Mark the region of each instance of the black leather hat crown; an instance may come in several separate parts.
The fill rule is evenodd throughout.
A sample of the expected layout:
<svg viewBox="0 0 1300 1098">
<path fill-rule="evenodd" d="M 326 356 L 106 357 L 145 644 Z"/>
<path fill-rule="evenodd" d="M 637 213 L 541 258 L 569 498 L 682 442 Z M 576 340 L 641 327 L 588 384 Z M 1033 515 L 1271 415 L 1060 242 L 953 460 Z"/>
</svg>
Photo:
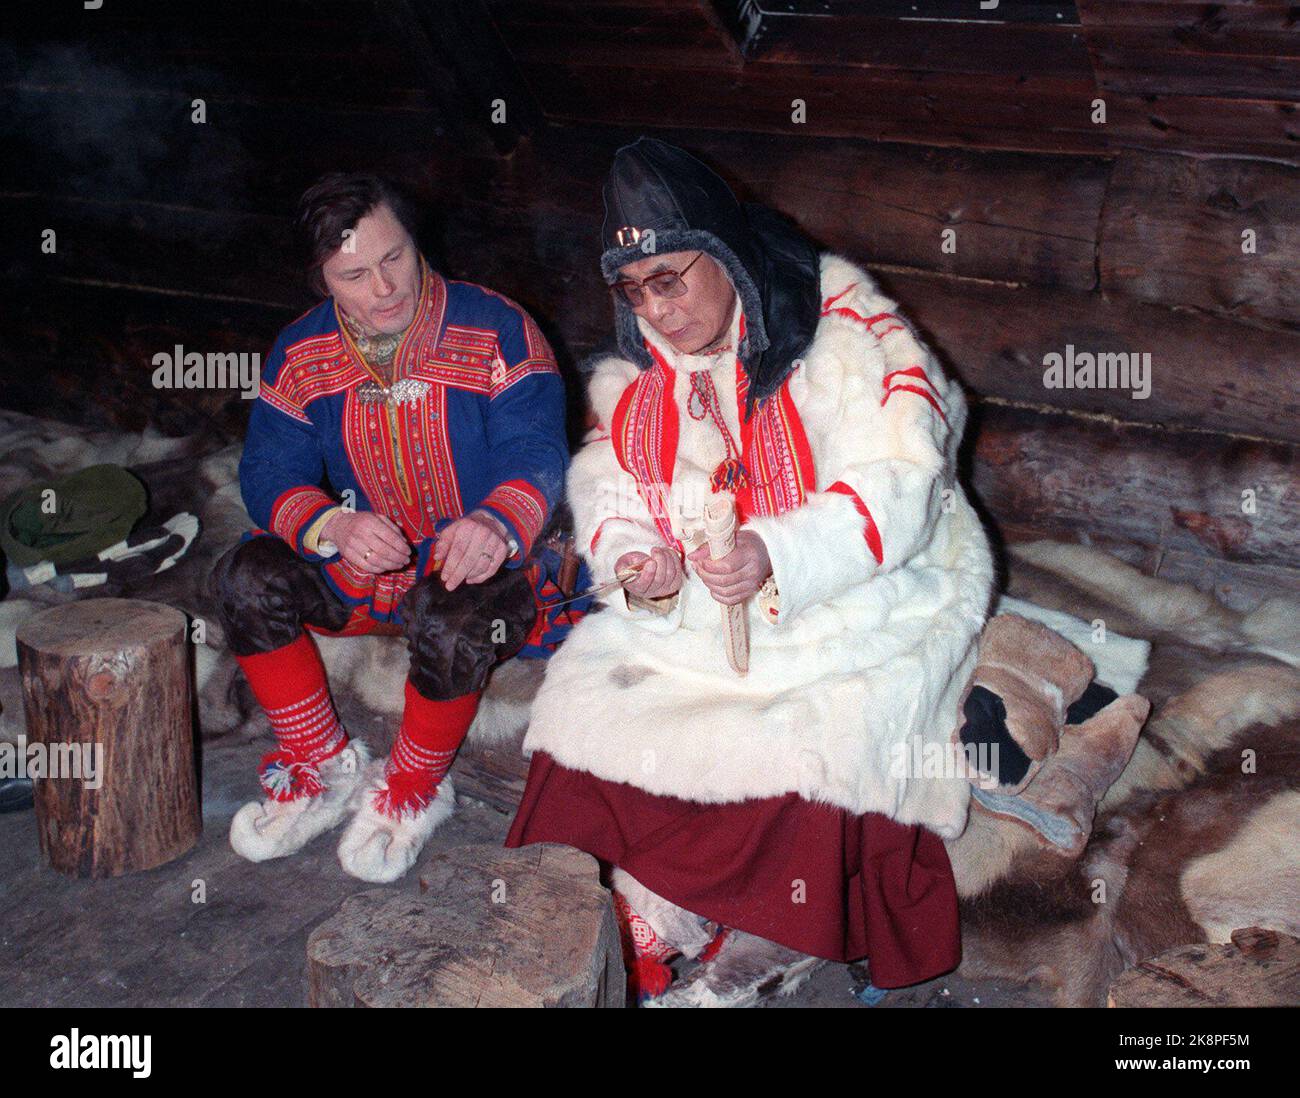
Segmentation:
<svg viewBox="0 0 1300 1098">
<path fill-rule="evenodd" d="M 604 188 L 605 215 L 602 230 L 602 272 L 607 284 L 617 280 L 620 267 L 650 255 L 682 251 L 703 251 L 720 264 L 736 289 L 746 320 L 746 335 L 738 352 L 749 378 L 751 405 L 776 391 L 810 341 L 818 318 L 819 257 L 816 248 L 792 226 L 765 207 L 740 204 L 727 184 L 704 164 L 681 148 L 644 136 L 617 151 Z M 652 364 L 630 305 L 616 296 L 616 328 L 621 353 L 644 369 Z"/>
</svg>

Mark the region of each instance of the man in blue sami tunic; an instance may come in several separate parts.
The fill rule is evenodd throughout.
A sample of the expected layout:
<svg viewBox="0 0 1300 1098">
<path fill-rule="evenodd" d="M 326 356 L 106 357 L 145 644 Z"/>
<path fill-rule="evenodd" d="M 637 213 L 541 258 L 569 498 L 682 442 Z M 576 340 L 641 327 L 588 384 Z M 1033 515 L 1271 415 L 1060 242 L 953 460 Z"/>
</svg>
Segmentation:
<svg viewBox="0 0 1300 1098">
<path fill-rule="evenodd" d="M 563 387 L 552 350 L 531 317 L 514 302 L 481 286 L 447 279 L 431 269 L 414 242 L 410 212 L 396 191 L 374 176 L 333 174 L 303 195 L 298 222 L 309 245 L 312 282 L 326 299 L 280 333 L 266 364 L 240 464 L 241 494 L 258 529 L 220 559 L 212 577 L 227 638 L 277 737 L 278 748 L 263 759 L 260 774 L 266 798 L 242 806 L 231 824 L 231 845 L 252 861 L 288 855 L 336 824 L 359 803 L 338 850 L 344 869 L 367 881 L 390 881 L 404 874 L 455 801 L 446 773 L 473 718 L 490 668 L 519 651 L 537 624 L 538 609 L 529 575 L 534 546 L 561 494 L 567 461 Z M 340 635 L 401 630 L 412 652 L 402 724 L 389 760 L 368 763 L 364 745 L 349 740 L 330 699 L 321 659 L 307 631 Z"/>
</svg>

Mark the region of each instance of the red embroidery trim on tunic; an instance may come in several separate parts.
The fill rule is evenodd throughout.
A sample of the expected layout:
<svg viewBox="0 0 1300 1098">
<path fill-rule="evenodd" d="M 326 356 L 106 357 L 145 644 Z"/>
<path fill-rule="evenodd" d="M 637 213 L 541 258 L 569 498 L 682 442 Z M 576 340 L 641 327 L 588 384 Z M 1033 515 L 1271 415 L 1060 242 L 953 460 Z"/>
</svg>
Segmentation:
<svg viewBox="0 0 1300 1098">
<path fill-rule="evenodd" d="M 735 361 L 738 412 L 741 422 L 741 460 L 748 471 L 747 481 L 736 492 L 737 511 L 742 522 L 750 515 L 776 515 L 801 506 L 816 483 L 813 456 L 787 381 L 772 397 L 763 401 L 748 420 L 743 419 L 749 384 L 739 357 Z M 672 396 L 676 373 L 653 346 L 646 343 L 655 363 L 631 383 L 621 396 L 612 419 L 611 440 L 621 467 L 632 475 L 666 543 L 680 549 L 680 544 L 672 534 L 667 502 L 678 442 L 677 410 Z M 652 504 L 654 485 L 663 486 L 659 512 Z"/>
<path fill-rule="evenodd" d="M 322 506 L 334 504 L 334 500 L 321 489 L 314 487 L 296 487 L 286 491 L 272 503 L 269 525 L 275 535 L 296 548 L 298 536 L 303 526 Z"/>
<path fill-rule="evenodd" d="M 510 518 L 525 543 L 519 549 L 526 554 L 540 532 L 546 517 L 546 502 L 540 492 L 528 482 L 521 479 L 515 479 L 499 485 L 484 499 L 483 504 L 500 510 Z"/>
<path fill-rule="evenodd" d="M 262 385 L 259 390 L 259 398 L 267 403 L 272 407 L 301 423 L 310 425 L 310 421 L 302 408 L 271 386 Z"/>
<path fill-rule="evenodd" d="M 816 483 L 815 464 L 802 422 L 790 392 L 788 379 L 775 394 L 762 402 L 748 420 L 741 420 L 742 449 L 750 474 L 749 483 L 738 492 L 736 499 L 739 518 L 742 523 L 751 515 L 777 515 L 801 506 Z M 737 359 L 737 402 L 742 411 L 747 400 L 748 380 L 741 364 Z"/>
<path fill-rule="evenodd" d="M 866 505 L 855 490 L 842 481 L 837 481 L 825 490 L 845 495 L 850 498 L 859 514 L 865 519 L 864 537 L 869 548 L 878 563 L 883 563 L 883 547 L 879 531 L 874 519 Z"/>
<path fill-rule="evenodd" d="M 285 360 L 272 385 L 262 385 L 258 395 L 276 409 L 303 423 L 311 422 L 305 411 L 306 407 L 315 400 L 337 394 L 370 376 L 351 359 L 339 332 L 310 337 L 292 344 L 285 352 Z"/>
<path fill-rule="evenodd" d="M 681 551 L 681 544 L 672 531 L 669 509 L 669 494 L 679 435 L 676 404 L 673 398 L 675 372 L 661 359 L 656 359 L 654 366 L 644 371 L 623 393 L 615 410 L 611 431 L 615 453 L 623 469 L 633 476 L 637 489 L 665 543 Z"/>
</svg>

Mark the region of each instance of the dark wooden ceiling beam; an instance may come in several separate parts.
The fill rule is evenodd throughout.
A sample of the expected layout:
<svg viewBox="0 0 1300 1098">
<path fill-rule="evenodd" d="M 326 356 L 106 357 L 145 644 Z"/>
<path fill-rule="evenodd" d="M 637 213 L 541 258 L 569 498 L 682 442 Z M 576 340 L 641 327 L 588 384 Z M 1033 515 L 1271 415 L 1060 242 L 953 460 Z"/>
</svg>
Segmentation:
<svg viewBox="0 0 1300 1098">
<path fill-rule="evenodd" d="M 1300 17 L 1294 4 L 1269 2 L 1207 4 L 1185 0 L 1078 0 L 1077 4 L 1009 3 L 983 13 L 968 0 L 862 3 L 836 0 L 487 0 L 493 17 L 548 119 L 610 125 L 801 133 L 979 148 L 1088 153 L 1144 148 L 1171 152 L 1228 154 L 1300 163 Z M 790 106 L 799 99 L 807 105 L 806 121 L 793 125 Z M 741 41 L 746 58 L 739 66 L 723 41 Z M 1106 103 L 1106 123 L 1092 121 L 1096 99 Z M 724 18 L 732 33 L 719 36 L 717 18 Z"/>
</svg>

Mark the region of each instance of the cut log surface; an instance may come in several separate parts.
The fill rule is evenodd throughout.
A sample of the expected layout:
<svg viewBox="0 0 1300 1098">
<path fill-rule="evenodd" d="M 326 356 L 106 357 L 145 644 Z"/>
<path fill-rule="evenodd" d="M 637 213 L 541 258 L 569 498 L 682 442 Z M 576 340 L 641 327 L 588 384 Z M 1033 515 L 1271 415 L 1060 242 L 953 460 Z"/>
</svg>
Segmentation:
<svg viewBox="0 0 1300 1098">
<path fill-rule="evenodd" d="M 316 1007 L 623 1007 L 625 980 L 617 926 L 609 893 L 599 884 L 597 862 L 587 854 L 561 845 L 536 845 L 510 851 L 490 844 L 471 844 L 438 853 L 421 870 L 419 894 L 375 888 L 348 898 L 337 913 L 310 933 L 307 947 L 308 1005 Z"/>
<path fill-rule="evenodd" d="M 1143 962 L 1121 975 L 1109 990 L 1108 1007 L 1294 1006 L 1300 1003 L 1300 939 L 1266 929 L 1253 927 L 1233 931 L 1231 944 L 1198 944 L 1179 947 Z"/>
<path fill-rule="evenodd" d="M 32 745 L 43 745 L 50 775 L 34 782 L 40 849 L 52 867 L 70 876 L 105 877 L 154 868 L 175 859 L 197 843 L 202 827 L 194 752 L 190 663 L 185 615 L 173 608 L 140 600 L 88 599 L 50 609 L 26 621 L 16 633 L 31 768 Z"/>
</svg>

